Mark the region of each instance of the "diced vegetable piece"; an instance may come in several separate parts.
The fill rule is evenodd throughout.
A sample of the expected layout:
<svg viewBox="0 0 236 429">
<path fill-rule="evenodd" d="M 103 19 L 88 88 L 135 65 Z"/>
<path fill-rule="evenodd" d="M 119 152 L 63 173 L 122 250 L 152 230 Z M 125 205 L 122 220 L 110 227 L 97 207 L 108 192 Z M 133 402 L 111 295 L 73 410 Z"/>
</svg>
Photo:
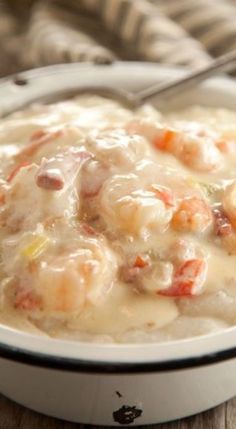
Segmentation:
<svg viewBox="0 0 236 429">
<path fill-rule="evenodd" d="M 174 139 L 179 135 L 179 132 L 173 129 L 166 129 L 168 130 L 163 130 L 163 132 L 162 133 L 158 133 L 156 137 L 154 138 L 153 142 L 154 146 L 160 150 L 167 151 L 169 150 L 169 147 Z"/>
<path fill-rule="evenodd" d="M 35 259 L 46 250 L 50 242 L 50 240 L 47 236 L 43 235 L 39 235 L 35 237 L 34 238 L 28 245 L 23 248 L 21 252 L 23 256 L 31 260 Z"/>
<path fill-rule="evenodd" d="M 207 272 L 207 264 L 205 260 L 199 259 L 193 259 L 184 262 L 177 268 L 174 274 L 173 282 L 170 288 L 158 291 L 158 294 L 166 296 L 178 297 L 187 296 L 191 296 L 198 295 L 201 291 L 203 285 L 205 281 Z"/>
<path fill-rule="evenodd" d="M 139 255 L 136 258 L 133 266 L 137 268 L 143 268 L 149 265 L 150 263 L 148 259 L 143 257 Z"/>
</svg>

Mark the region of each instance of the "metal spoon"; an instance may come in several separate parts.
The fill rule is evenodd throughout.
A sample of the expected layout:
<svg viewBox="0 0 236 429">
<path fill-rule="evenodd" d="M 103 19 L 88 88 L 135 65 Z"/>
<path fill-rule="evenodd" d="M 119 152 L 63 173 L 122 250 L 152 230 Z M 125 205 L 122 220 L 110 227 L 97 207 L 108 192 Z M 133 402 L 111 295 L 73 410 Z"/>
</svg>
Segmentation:
<svg viewBox="0 0 236 429">
<path fill-rule="evenodd" d="M 153 85 L 146 89 L 140 91 L 134 94 L 126 90 L 103 86 L 91 86 L 75 87 L 69 90 L 54 90 L 46 95 L 34 97 L 27 100 L 27 104 L 35 102 L 44 102 L 49 103 L 58 101 L 75 96 L 89 94 L 104 96 L 118 101 L 125 106 L 134 109 L 158 96 L 162 100 L 177 95 L 177 94 L 197 85 L 199 83 L 207 78 L 218 74 L 224 71 L 231 71 L 236 65 L 236 51 L 234 50 L 214 60 L 208 65 L 190 73 L 183 77 L 178 78 L 170 82 L 166 82 Z M 2 116 L 5 116 L 25 106 L 25 103 L 16 107 L 11 106 Z"/>
</svg>

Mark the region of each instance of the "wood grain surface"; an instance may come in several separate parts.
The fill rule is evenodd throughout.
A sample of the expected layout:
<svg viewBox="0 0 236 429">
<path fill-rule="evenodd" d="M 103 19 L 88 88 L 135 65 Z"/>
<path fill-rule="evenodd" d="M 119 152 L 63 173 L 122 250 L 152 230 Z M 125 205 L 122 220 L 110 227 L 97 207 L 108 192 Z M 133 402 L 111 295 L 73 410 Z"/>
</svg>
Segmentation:
<svg viewBox="0 0 236 429">
<path fill-rule="evenodd" d="M 44 416 L 29 410 L 15 403 L 0 395 L 0 429 L 79 429 L 88 428 L 88 426 L 71 423 Z M 143 426 L 139 428 L 152 429 L 236 429 L 236 397 L 226 403 L 221 405 L 216 408 L 189 418 L 170 423 L 150 426 Z M 98 426 L 89 426 L 92 428 L 102 428 Z"/>
</svg>

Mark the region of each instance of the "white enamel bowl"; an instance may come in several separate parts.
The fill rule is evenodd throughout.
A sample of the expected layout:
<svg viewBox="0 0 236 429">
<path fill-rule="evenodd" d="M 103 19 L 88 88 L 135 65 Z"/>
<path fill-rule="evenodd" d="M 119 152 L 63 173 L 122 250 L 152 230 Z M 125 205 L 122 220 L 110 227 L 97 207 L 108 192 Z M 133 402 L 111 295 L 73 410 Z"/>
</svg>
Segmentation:
<svg viewBox="0 0 236 429">
<path fill-rule="evenodd" d="M 30 408 L 46 414 L 67 420 L 84 423 L 106 425 L 141 425 L 167 421 L 194 414 L 210 408 L 236 395 L 236 327 L 219 333 L 187 340 L 180 340 L 163 344 L 117 345 L 90 344 L 64 341 L 38 337 L 1 326 L 0 331 L 0 391 L 10 398 Z M 27 72 L 20 76 L 28 81 L 26 85 L 15 85 L 12 78 L 3 79 L 0 83 L 0 110 L 8 109 L 11 105 L 15 106 L 22 100 L 27 101 L 30 96 L 44 93 L 49 88 L 72 88 L 78 83 L 91 85 L 106 84 L 128 88 L 133 90 L 142 88 L 164 78 L 172 78 L 182 72 L 153 65 L 130 63 L 111 66 L 64 65 Z M 173 106 L 197 103 L 209 106 L 221 106 L 236 109 L 236 83 L 226 78 L 212 80 L 173 102 Z"/>
</svg>

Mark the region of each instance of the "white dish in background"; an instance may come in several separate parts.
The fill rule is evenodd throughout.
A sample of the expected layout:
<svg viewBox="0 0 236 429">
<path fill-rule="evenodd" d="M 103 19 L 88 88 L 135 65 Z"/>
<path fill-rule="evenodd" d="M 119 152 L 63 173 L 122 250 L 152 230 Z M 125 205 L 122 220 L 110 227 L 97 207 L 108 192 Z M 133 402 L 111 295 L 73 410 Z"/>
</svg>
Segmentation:
<svg viewBox="0 0 236 429">
<path fill-rule="evenodd" d="M 130 424 L 143 425 L 176 419 L 208 409 L 228 399 L 236 394 L 236 327 L 218 333 L 191 339 L 174 341 L 162 344 L 128 345 L 90 344 L 66 341 L 35 336 L 14 330 L 5 326 L 0 326 L 0 391 L 7 396 L 28 407 L 46 414 L 72 421 L 91 424 L 110 425 Z M 143 88 L 164 78 L 174 78 L 183 72 L 154 65 L 138 63 L 120 63 L 110 66 L 63 65 L 21 73 L 21 78 L 26 79 L 27 85 L 15 85 L 12 77 L 0 80 L 0 111 L 27 101 L 33 95 L 47 93 L 47 89 L 69 89 L 79 84 L 94 85 L 105 84 L 127 88 L 134 90 Z M 183 107 L 189 104 L 199 104 L 207 106 L 236 108 L 236 83 L 228 78 L 217 78 L 205 83 L 198 88 L 172 101 L 171 108 Z"/>
</svg>

